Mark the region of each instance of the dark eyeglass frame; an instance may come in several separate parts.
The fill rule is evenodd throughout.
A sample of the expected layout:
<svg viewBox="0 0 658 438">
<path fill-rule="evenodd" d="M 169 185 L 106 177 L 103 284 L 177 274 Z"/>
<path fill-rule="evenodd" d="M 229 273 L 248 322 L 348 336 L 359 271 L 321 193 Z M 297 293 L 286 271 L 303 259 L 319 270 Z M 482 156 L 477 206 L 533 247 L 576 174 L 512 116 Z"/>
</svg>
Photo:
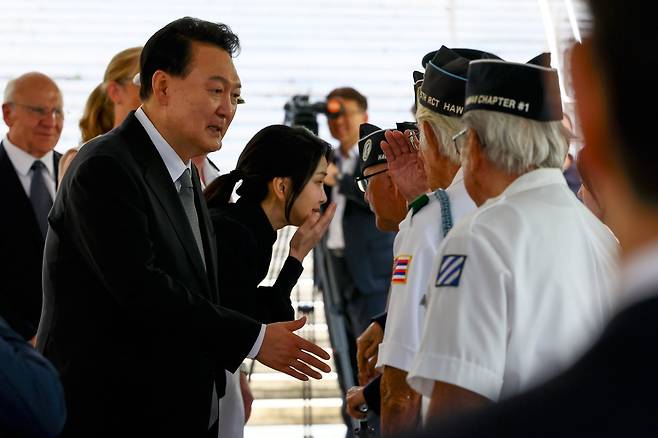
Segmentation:
<svg viewBox="0 0 658 438">
<path fill-rule="evenodd" d="M 388 172 L 388 168 L 379 171 L 371 174 L 367 176 L 363 176 L 355 178 L 355 180 L 360 191 L 364 193 L 366 192 L 368 185 L 368 179 L 374 176 L 381 174 L 385 172 Z"/>
</svg>

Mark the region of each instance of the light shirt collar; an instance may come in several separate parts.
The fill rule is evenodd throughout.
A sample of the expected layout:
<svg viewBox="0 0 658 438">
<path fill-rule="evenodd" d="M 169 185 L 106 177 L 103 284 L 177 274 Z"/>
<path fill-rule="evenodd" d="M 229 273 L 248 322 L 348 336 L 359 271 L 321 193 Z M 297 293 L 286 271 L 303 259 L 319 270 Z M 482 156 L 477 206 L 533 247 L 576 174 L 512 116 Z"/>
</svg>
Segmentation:
<svg viewBox="0 0 658 438">
<path fill-rule="evenodd" d="M 179 179 L 186 169 L 190 169 L 191 161 L 190 159 L 186 164 L 182 160 L 171 146 L 167 142 L 155 127 L 141 107 L 135 111 L 135 116 L 142 125 L 161 157 L 174 183 Z"/>
<path fill-rule="evenodd" d="M 508 196 L 528 190 L 553 184 L 560 184 L 566 186 L 566 181 L 562 173 L 561 169 L 553 168 L 540 168 L 523 174 L 515 180 L 503 191 L 502 196 Z"/>
<path fill-rule="evenodd" d="M 454 177 L 449 187 L 452 187 L 463 182 L 464 178 L 463 169 L 464 168 L 460 167 Z"/>
<path fill-rule="evenodd" d="M 633 303 L 650 297 L 650 294 L 655 294 L 658 289 L 658 240 L 632 253 L 623 261 L 622 268 L 622 304 L 629 305 Z"/>
<path fill-rule="evenodd" d="M 566 181 L 560 169 L 554 168 L 541 168 L 523 174 L 515 180 L 499 195 L 485 201 L 481 207 L 495 202 L 508 196 L 512 196 L 518 193 L 553 184 L 557 184 L 566 186 Z"/>
<path fill-rule="evenodd" d="M 44 164 L 49 174 L 49 177 L 54 180 L 54 172 L 53 151 L 51 150 L 42 157 L 38 159 L 29 154 L 16 146 L 9 140 L 8 136 L 5 136 L 2 142 L 3 146 L 17 173 L 22 176 L 28 176 L 28 174 L 34 161 L 39 160 Z"/>
</svg>

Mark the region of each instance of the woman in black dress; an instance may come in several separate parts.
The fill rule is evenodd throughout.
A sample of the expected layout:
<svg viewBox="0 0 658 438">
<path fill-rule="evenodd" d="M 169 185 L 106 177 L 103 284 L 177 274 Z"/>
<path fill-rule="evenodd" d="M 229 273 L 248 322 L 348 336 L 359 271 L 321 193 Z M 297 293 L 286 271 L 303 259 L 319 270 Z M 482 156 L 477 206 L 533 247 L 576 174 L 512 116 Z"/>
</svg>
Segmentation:
<svg viewBox="0 0 658 438">
<path fill-rule="evenodd" d="M 324 234 L 335 211 L 335 205 L 330 205 L 322 215 L 319 207 L 326 202 L 324 183 L 331 146 L 307 130 L 280 125 L 273 125 L 263 129 L 250 140 L 239 157 L 235 170 L 220 177 L 207 187 L 205 193 L 216 235 L 219 262 L 218 269 L 220 299 L 223 306 L 243 313 L 263 323 L 294 320 L 294 310 L 289 296 L 303 270 L 302 261 Z M 289 253 L 275 283 L 270 287 L 259 286 L 269 270 L 273 246 L 277 237 L 277 230 L 289 225 L 299 226 L 291 240 Z M 242 182 L 237 190 L 238 202 L 231 203 L 230 198 L 236 184 Z"/>
</svg>

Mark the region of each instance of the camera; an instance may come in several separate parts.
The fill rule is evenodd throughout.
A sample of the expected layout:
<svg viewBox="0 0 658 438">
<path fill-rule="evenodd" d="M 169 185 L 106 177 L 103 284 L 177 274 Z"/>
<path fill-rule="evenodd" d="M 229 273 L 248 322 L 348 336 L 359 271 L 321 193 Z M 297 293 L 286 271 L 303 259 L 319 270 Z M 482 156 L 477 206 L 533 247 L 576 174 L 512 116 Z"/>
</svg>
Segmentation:
<svg viewBox="0 0 658 438">
<path fill-rule="evenodd" d="M 301 126 L 308 129 L 317 135 L 318 131 L 317 114 L 324 114 L 330 119 L 334 119 L 340 116 L 344 112 L 344 108 L 341 102 L 335 99 L 330 99 L 325 102 L 321 102 L 309 103 L 309 95 L 294 95 L 288 100 L 284 106 L 285 115 L 284 118 L 284 124 L 288 126 Z"/>
</svg>

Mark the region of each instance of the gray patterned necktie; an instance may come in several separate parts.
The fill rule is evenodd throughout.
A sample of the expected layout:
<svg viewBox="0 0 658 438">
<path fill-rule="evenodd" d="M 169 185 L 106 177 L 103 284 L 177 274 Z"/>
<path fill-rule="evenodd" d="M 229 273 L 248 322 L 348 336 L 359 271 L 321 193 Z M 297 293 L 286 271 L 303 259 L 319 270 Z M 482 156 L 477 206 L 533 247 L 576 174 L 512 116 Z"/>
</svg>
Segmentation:
<svg viewBox="0 0 658 438">
<path fill-rule="evenodd" d="M 46 183 L 47 174 L 47 170 L 43 162 L 39 160 L 35 160 L 30 168 L 32 173 L 30 187 L 30 201 L 34 210 L 35 216 L 43 237 L 45 238 L 47 232 L 48 226 L 47 218 L 53 204 L 52 197 Z"/>
<path fill-rule="evenodd" d="M 186 169 L 183 174 L 179 177 L 178 182 L 181 184 L 179 192 L 179 196 L 192 230 L 195 240 L 205 268 L 205 257 L 197 213 L 194 202 L 194 191 L 191 176 L 190 169 Z"/>
</svg>

